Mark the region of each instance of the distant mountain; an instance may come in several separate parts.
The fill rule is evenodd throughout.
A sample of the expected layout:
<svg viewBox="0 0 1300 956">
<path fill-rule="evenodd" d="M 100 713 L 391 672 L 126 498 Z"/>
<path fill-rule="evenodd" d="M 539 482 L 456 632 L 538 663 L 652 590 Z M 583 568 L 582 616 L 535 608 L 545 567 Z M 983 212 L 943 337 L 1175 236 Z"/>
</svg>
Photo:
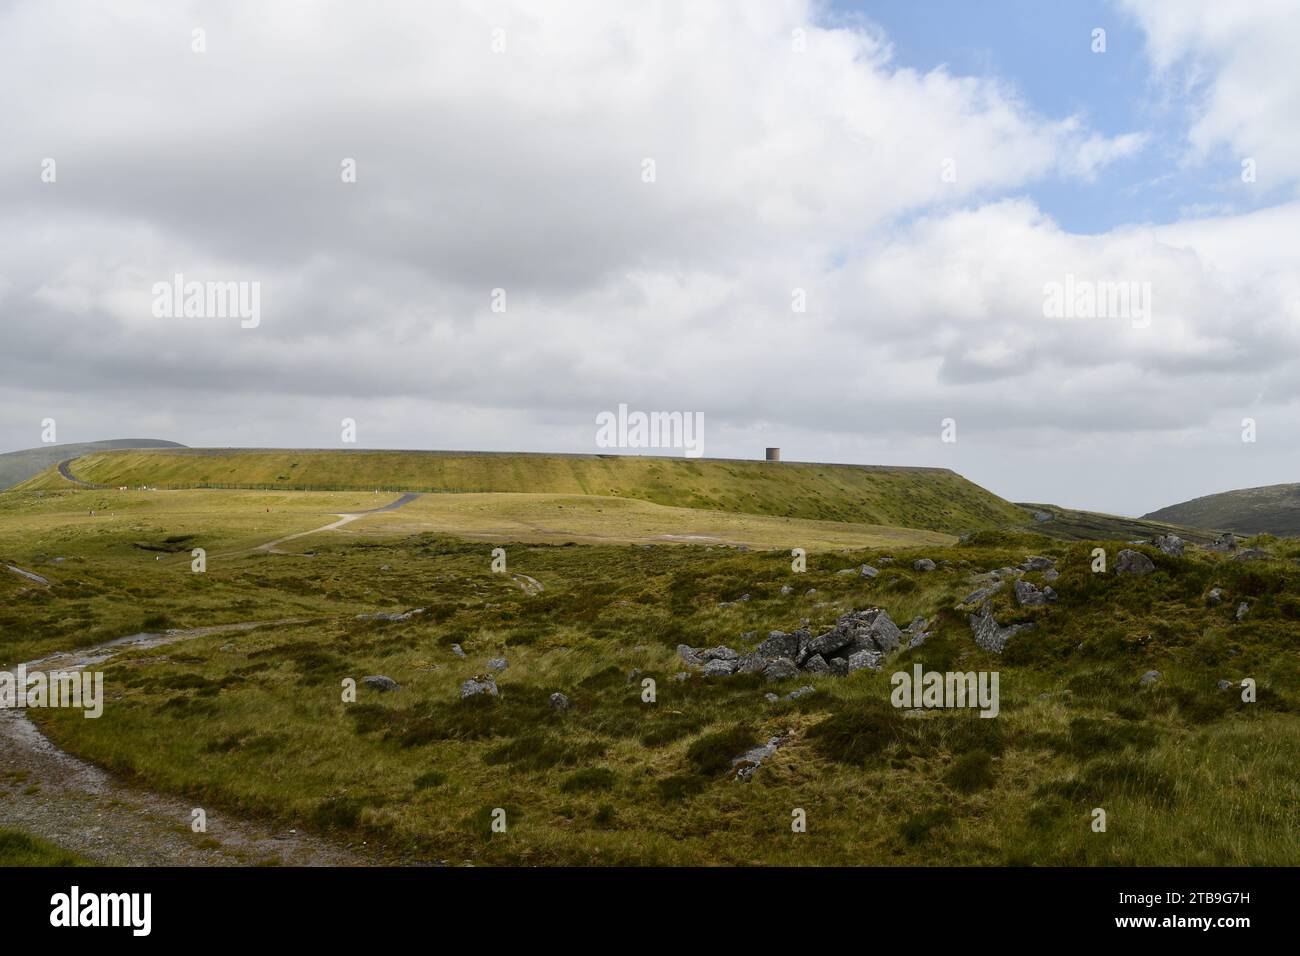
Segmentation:
<svg viewBox="0 0 1300 956">
<path fill-rule="evenodd" d="M 1227 530 L 1242 534 L 1269 533 L 1280 536 L 1300 536 L 1300 484 L 1291 483 L 1236 490 L 1201 497 L 1152 512 L 1143 518 Z"/>
<path fill-rule="evenodd" d="M 184 448 L 181 444 L 165 440 L 147 439 L 117 439 L 94 442 L 44 445 L 33 448 L 0 454 L 0 489 L 8 488 L 25 480 L 62 461 L 98 451 L 117 449 L 160 448 Z"/>
</svg>

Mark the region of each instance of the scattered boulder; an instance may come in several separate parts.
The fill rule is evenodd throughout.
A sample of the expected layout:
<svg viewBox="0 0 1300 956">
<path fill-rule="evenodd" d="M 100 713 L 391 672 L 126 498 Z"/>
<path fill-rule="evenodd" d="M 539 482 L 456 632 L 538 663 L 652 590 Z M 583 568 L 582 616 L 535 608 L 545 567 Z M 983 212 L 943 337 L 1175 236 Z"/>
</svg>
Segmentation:
<svg viewBox="0 0 1300 956">
<path fill-rule="evenodd" d="M 1223 595 L 1223 589 L 1216 586 L 1207 593 L 1206 600 L 1208 604 L 1215 606 L 1219 605 L 1221 603 Z"/>
<path fill-rule="evenodd" d="M 1055 569 L 1050 569 L 1043 573 L 1044 580 L 1050 582 L 1057 580 L 1060 576 L 1060 572 Z"/>
<path fill-rule="evenodd" d="M 780 589 L 780 594 L 786 596 L 787 596 L 793 593 L 793 587 L 787 584 L 788 585 L 782 585 Z"/>
<path fill-rule="evenodd" d="M 1248 601 L 1241 601 L 1238 606 L 1235 613 L 1235 618 L 1237 621 L 1241 621 L 1247 617 L 1251 609 Z"/>
<path fill-rule="evenodd" d="M 994 595 L 1000 591 L 1004 585 L 1002 581 L 997 581 L 992 584 L 978 589 L 967 596 L 959 603 L 963 605 L 982 606 Z"/>
<path fill-rule="evenodd" d="M 781 700 L 780 696 L 775 693 L 771 692 L 764 693 L 764 699 L 770 703 L 776 703 Z"/>
<path fill-rule="evenodd" d="M 558 692 L 550 694 L 549 701 L 550 707 L 554 710 L 559 711 L 566 710 L 572 705 L 570 700 L 565 694 Z"/>
<path fill-rule="evenodd" d="M 937 566 L 933 560 L 926 558 L 922 558 L 914 561 L 913 566 L 914 570 L 921 572 L 930 572 L 935 570 Z"/>
<path fill-rule="evenodd" d="M 1153 539 L 1152 543 L 1164 553 L 1171 556 L 1182 557 L 1184 553 L 1185 542 L 1178 536 L 1174 534 L 1158 535 Z"/>
<path fill-rule="evenodd" d="M 795 676 L 799 673 L 798 668 L 793 660 L 786 658 L 776 658 L 768 663 L 762 672 L 765 679 L 772 683 Z"/>
<path fill-rule="evenodd" d="M 1021 569 L 1027 572 L 1045 571 L 1054 568 L 1055 560 L 1041 556 L 1030 556 L 1020 565 Z"/>
<path fill-rule="evenodd" d="M 488 659 L 487 666 L 490 670 L 500 672 L 508 668 L 508 661 L 503 658 Z"/>
<path fill-rule="evenodd" d="M 1237 540 L 1235 535 L 1230 532 L 1226 532 L 1218 536 L 1213 543 L 1208 547 L 1212 550 L 1226 552 L 1235 551 L 1237 547 Z"/>
<path fill-rule="evenodd" d="M 1118 553 L 1115 565 L 1116 574 L 1135 575 L 1143 575 L 1153 572 L 1155 568 L 1154 562 L 1143 553 L 1129 549 L 1122 549 Z"/>
<path fill-rule="evenodd" d="M 702 673 L 706 676 L 730 676 L 738 671 L 739 663 L 738 659 L 727 659 L 715 658 L 707 661 L 704 665 Z"/>
<path fill-rule="evenodd" d="M 774 658 L 783 657 L 793 659 L 799 656 L 801 644 L 799 633 L 787 633 L 780 631 L 772 631 L 766 639 L 757 645 L 753 653 L 758 657 L 769 660 Z"/>
<path fill-rule="evenodd" d="M 1052 520 L 1052 515 L 1046 512 L 1039 510 L 1035 510 L 1033 513 L 1033 519 L 1037 522 L 1046 522 Z"/>
<path fill-rule="evenodd" d="M 382 675 L 371 675 L 363 678 L 363 684 L 371 688 L 380 692 L 389 692 L 399 689 L 400 685 L 395 681 L 389 677 Z"/>
<path fill-rule="evenodd" d="M 1148 686 L 1157 682 L 1162 678 L 1162 673 L 1157 670 L 1149 670 L 1142 675 L 1139 682 L 1142 686 Z"/>
<path fill-rule="evenodd" d="M 869 669 L 873 671 L 880 671 L 883 656 L 880 652 L 871 650 L 863 649 L 850 654 L 847 661 L 847 669 L 849 674 L 862 669 Z"/>
<path fill-rule="evenodd" d="M 862 577 L 874 578 L 879 574 L 879 570 L 867 564 L 863 564 L 861 567 L 859 572 Z"/>
<path fill-rule="evenodd" d="M 451 645 L 451 650 L 454 655 L 460 658 L 465 658 L 467 657 L 466 653 L 458 643 Z"/>
<path fill-rule="evenodd" d="M 1015 596 L 1018 603 L 1022 606 L 1031 607 L 1042 606 L 1048 603 L 1054 603 L 1057 598 L 1057 594 L 1050 586 L 1040 589 L 1029 581 L 1017 580 L 1014 585 Z"/>
<path fill-rule="evenodd" d="M 789 700 L 795 700 L 813 693 L 815 693 L 815 688 L 809 685 L 804 685 L 787 694 L 784 699 Z"/>
<path fill-rule="evenodd" d="M 807 673 L 829 673 L 830 667 L 826 660 L 819 654 L 814 654 L 804 661 L 803 668 Z"/>
<path fill-rule="evenodd" d="M 1217 683 L 1217 690 L 1224 691 L 1232 689 L 1233 685 L 1231 681 L 1224 679 L 1220 679 Z"/>
<path fill-rule="evenodd" d="M 459 692 L 461 700 L 480 695 L 498 696 L 498 689 L 494 679 L 491 675 L 480 675 L 461 683 Z"/>
<path fill-rule="evenodd" d="M 1272 556 L 1266 551 L 1256 548 L 1247 548 L 1236 553 L 1231 560 L 1239 562 L 1267 560 Z"/>
<path fill-rule="evenodd" d="M 1000 626 L 987 607 L 982 607 L 978 613 L 970 616 L 969 621 L 976 644 L 984 650 L 1000 654 L 1010 638 L 1023 631 L 1032 629 L 1032 623 Z"/>
<path fill-rule="evenodd" d="M 788 738 L 784 736 L 772 736 L 765 744 L 751 749 L 733 759 L 732 764 L 733 768 L 737 768 L 736 779 L 743 782 L 750 780 L 761 764 L 775 754 L 777 750 Z"/>
</svg>

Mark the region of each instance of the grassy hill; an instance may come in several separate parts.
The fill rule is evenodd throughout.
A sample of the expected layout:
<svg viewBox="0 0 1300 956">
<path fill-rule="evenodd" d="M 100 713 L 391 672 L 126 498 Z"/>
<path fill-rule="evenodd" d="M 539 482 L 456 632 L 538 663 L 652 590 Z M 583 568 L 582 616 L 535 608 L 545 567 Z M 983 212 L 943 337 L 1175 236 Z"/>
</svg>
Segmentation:
<svg viewBox="0 0 1300 956">
<path fill-rule="evenodd" d="M 1021 503 L 1020 507 L 1048 516 L 1048 520 L 1035 520 L 1029 530 L 1050 537 L 1068 541 L 1087 540 L 1122 540 L 1149 539 L 1159 535 L 1174 534 L 1188 541 L 1200 544 L 1209 544 L 1219 533 L 1204 526 L 1191 527 L 1166 521 L 1152 520 L 1153 516 L 1140 519 L 1070 509 L 1044 504 Z"/>
<path fill-rule="evenodd" d="M 291 490 L 375 490 L 475 493 L 496 492 L 596 495 L 637 499 L 661 505 L 724 512 L 906 527 L 953 533 L 1025 523 L 1027 514 L 1019 508 L 947 469 L 627 456 L 411 451 L 325 450 L 169 449 L 94 453 L 78 459 L 70 470 L 81 480 L 108 486 L 175 488 L 245 488 Z M 52 471 L 22 485 L 24 489 L 68 487 L 68 483 Z"/>
<path fill-rule="evenodd" d="M 1151 512 L 1143 518 L 1209 527 L 1215 527 L 1243 534 L 1269 533 L 1279 536 L 1300 536 L 1300 484 L 1279 484 L 1231 491 L 1198 498 Z"/>
<path fill-rule="evenodd" d="M 103 450 L 114 449 L 184 447 L 174 442 L 151 439 L 118 439 L 84 443 L 43 445 L 38 447 L 0 454 L 0 489 L 8 488 L 35 476 L 59 462 Z"/>
</svg>

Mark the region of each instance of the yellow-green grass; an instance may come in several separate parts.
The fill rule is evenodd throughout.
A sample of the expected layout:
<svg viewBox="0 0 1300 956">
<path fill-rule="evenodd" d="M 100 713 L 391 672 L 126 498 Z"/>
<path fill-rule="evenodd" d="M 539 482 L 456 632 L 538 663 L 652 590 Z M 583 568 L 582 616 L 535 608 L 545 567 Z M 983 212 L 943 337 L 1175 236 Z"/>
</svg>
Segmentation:
<svg viewBox="0 0 1300 956">
<path fill-rule="evenodd" d="M 768 549 L 830 550 L 869 547 L 907 547 L 940 546 L 954 543 L 955 537 L 938 532 L 885 526 L 754 515 L 665 506 L 639 500 L 598 496 L 498 493 L 428 494 L 397 511 L 375 516 L 347 528 L 348 533 L 367 535 L 430 532 L 468 538 L 532 542 L 726 544 Z M 296 547 L 311 547 L 314 539 L 306 537 Z"/>
<path fill-rule="evenodd" d="M 540 493 L 634 498 L 662 505 L 726 512 L 916 528 L 950 533 L 1023 524 L 1027 513 L 948 469 L 630 456 L 467 453 L 415 451 L 158 449 L 96 453 L 74 460 L 71 473 L 84 481 L 110 486 L 278 488 L 312 490 L 382 489 L 403 491 Z M 23 490 L 67 488 L 68 482 L 52 469 L 18 486 Z"/>
<path fill-rule="evenodd" d="M 0 867 L 70 867 L 93 866 L 91 861 L 76 854 L 70 853 L 46 841 L 23 832 L 7 828 L 0 828 Z"/>
<path fill-rule="evenodd" d="M 1208 554 L 1176 559 L 1153 552 L 1158 571 L 1144 579 L 1091 574 L 1091 543 L 1071 545 L 1014 535 L 984 535 L 964 547 L 913 549 L 812 555 L 806 574 L 793 573 L 787 552 L 698 547 L 506 544 L 509 570 L 536 577 L 547 590 L 529 598 L 505 575 L 492 573 L 486 546 L 426 533 L 379 536 L 323 536 L 313 555 L 246 555 L 212 572 L 214 584 L 277 610 L 296 603 L 316 613 L 312 624 L 205 637 L 148 652 L 125 653 L 105 668 L 110 704 L 98 721 L 58 710 L 34 715 L 60 744 L 152 787 L 187 794 L 219 812 L 251 813 L 352 839 L 374 840 L 410 858 L 523 864 L 1293 864 L 1300 856 L 1296 645 L 1300 637 L 1299 571 L 1286 560 L 1243 565 Z M 677 680 L 676 644 L 751 646 L 772 628 L 824 628 L 846 609 L 882 605 L 902 624 L 918 613 L 934 619 L 934 637 L 890 661 L 884 672 L 764 683 L 756 677 Z M 1000 621 L 1034 621 L 999 657 L 977 649 L 957 603 L 971 588 L 970 572 L 1017 563 L 1032 552 L 1059 559 L 1059 605 L 1019 609 L 1005 592 L 993 600 Z M 999 670 L 1002 714 L 992 721 L 950 711 L 911 716 L 889 706 L 890 673 L 916 663 L 933 670 Z M 780 732 L 794 736 L 747 784 L 732 780 L 726 764 L 745 747 Z M 456 688 L 497 655 L 509 659 L 497 701 L 460 702 Z M 403 686 L 388 695 L 361 686 L 356 704 L 341 700 L 343 679 L 385 673 Z M 1258 703 L 1215 689 L 1219 677 L 1258 680 Z M 357 620 L 355 611 L 428 608 L 402 623 Z M 765 691 L 787 692 L 805 682 L 818 690 L 800 701 L 768 704 Z M 834 572 L 863 561 L 883 568 L 874 580 Z M 911 569 L 921 553 L 947 564 L 928 574 Z M 1222 606 L 1207 607 L 1203 594 L 1214 583 L 1227 589 Z M 570 710 L 552 712 L 547 697 L 557 690 L 572 698 Z M 506 809 L 508 832 L 493 834 L 489 815 Z M 808 833 L 791 832 L 791 812 L 807 811 Z M 1105 834 L 1090 828 L 1096 807 L 1108 813 Z M 1247 620 L 1234 622 L 1235 602 L 1254 602 Z M 1152 688 L 1137 681 L 1151 667 L 1165 674 Z M 141 585 L 142 598 L 164 589 L 161 577 Z M 646 677 L 656 681 L 656 702 L 641 699 Z"/>
</svg>

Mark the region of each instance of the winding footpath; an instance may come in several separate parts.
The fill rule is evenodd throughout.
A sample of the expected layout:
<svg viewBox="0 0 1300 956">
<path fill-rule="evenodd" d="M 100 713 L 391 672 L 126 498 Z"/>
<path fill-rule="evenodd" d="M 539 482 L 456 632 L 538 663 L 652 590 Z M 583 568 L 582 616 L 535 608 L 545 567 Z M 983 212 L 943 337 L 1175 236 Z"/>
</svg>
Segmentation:
<svg viewBox="0 0 1300 956">
<path fill-rule="evenodd" d="M 109 865 L 164 865 L 211 866 L 277 863 L 284 865 L 366 865 L 378 862 L 373 853 L 291 829 L 235 817 L 207 807 L 207 831 L 195 835 L 189 827 L 195 803 L 134 787 L 90 763 L 60 749 L 20 710 L 0 708 L 0 826 L 14 827 L 68 850 Z M 113 657 L 214 634 L 247 632 L 260 627 L 304 623 L 296 620 L 247 622 L 128 636 L 25 663 L 28 671 L 77 671 L 104 663 Z M 251 550 L 272 552 L 282 542 L 338 527 L 369 514 L 395 510 L 420 496 L 408 493 L 383 507 L 342 515 L 337 522 L 261 545 Z M 69 480 L 85 485 L 67 471 L 65 461 L 58 470 Z M 37 577 L 12 566 L 17 573 Z"/>
</svg>

